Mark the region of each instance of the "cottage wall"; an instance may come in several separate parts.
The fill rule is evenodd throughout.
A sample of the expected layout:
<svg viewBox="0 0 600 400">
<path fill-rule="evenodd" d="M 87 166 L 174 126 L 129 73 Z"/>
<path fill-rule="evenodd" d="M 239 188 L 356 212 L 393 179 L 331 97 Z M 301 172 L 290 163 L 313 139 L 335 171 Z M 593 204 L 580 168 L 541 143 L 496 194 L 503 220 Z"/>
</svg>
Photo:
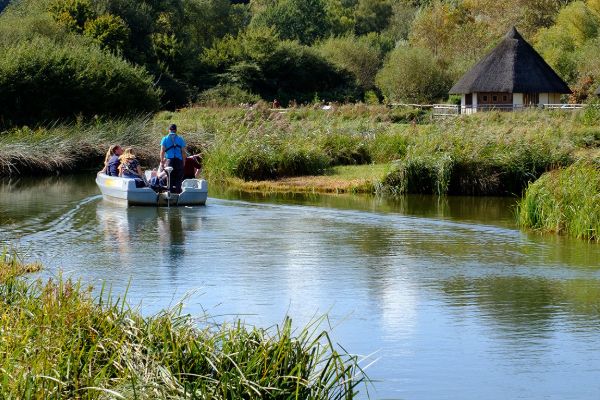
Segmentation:
<svg viewBox="0 0 600 400">
<path fill-rule="evenodd" d="M 513 106 L 520 107 L 524 106 L 523 105 L 523 94 L 521 93 L 513 93 Z"/>
<path fill-rule="evenodd" d="M 550 94 L 549 95 L 549 104 L 561 104 L 561 96 L 563 96 L 559 93 L 552 93 Z"/>
</svg>

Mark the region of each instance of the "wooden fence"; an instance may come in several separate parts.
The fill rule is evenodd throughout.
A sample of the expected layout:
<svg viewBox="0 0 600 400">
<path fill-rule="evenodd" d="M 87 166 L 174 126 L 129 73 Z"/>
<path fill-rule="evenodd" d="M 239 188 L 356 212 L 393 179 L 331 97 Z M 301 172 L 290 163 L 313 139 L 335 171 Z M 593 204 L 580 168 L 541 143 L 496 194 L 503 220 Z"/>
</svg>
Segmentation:
<svg viewBox="0 0 600 400">
<path fill-rule="evenodd" d="M 515 112 L 534 109 L 553 110 L 578 110 L 583 108 L 587 105 L 581 104 L 548 104 L 525 106 L 527 105 L 490 105 L 464 106 L 448 104 L 436 104 L 429 106 L 424 106 L 433 109 L 433 117 L 440 118 L 451 117 L 461 115 L 469 115 L 478 112 L 494 111 L 507 112 Z"/>
</svg>

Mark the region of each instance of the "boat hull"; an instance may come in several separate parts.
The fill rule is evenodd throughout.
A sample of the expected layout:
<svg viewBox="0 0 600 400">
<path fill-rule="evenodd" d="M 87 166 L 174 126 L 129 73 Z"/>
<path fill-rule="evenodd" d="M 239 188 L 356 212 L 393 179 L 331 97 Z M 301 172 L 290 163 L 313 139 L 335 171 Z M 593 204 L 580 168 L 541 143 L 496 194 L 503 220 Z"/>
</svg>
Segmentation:
<svg viewBox="0 0 600 400">
<path fill-rule="evenodd" d="M 182 185 L 182 194 L 157 193 L 149 187 L 137 188 L 135 179 L 109 176 L 99 172 L 96 178 L 96 183 L 105 199 L 114 202 L 124 203 L 130 206 L 186 206 L 205 205 L 208 195 L 208 183 L 204 180 L 185 180 Z"/>
</svg>

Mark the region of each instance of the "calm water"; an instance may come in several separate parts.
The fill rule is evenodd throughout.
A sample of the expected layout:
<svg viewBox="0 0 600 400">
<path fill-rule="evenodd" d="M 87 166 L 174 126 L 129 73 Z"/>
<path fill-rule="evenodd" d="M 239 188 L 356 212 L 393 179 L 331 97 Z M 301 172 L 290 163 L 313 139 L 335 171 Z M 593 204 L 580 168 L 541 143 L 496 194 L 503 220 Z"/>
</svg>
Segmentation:
<svg viewBox="0 0 600 400">
<path fill-rule="evenodd" d="M 91 177 L 0 182 L 0 242 L 18 244 L 30 257 L 44 261 L 49 275 L 60 270 L 99 286 L 105 279 L 117 293 L 123 293 L 131 278 L 129 299 L 148 315 L 178 301 L 187 294 L 186 310 L 194 314 L 208 313 L 223 321 L 239 316 L 249 323 L 267 326 L 280 322 L 287 313 L 299 325 L 325 313 L 329 314 L 335 340 L 350 351 L 379 360 L 368 370 L 375 382 L 374 399 L 600 399 L 600 246 L 576 240 L 520 233 L 513 224 L 513 199 L 492 199 L 411 197 L 395 201 L 366 197 L 338 196 L 261 196 L 213 192 L 206 207 L 177 209 L 125 208 L 103 203 Z"/>
</svg>

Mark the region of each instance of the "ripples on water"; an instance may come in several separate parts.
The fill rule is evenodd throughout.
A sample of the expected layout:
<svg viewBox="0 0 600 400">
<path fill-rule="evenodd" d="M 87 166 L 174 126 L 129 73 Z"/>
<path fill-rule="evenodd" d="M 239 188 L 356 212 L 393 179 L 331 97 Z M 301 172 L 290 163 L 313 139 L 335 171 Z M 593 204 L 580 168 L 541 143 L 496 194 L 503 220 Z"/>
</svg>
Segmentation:
<svg viewBox="0 0 600 400">
<path fill-rule="evenodd" d="M 142 304 L 143 313 L 152 313 L 181 299 L 186 293 L 196 293 L 187 300 L 186 310 L 197 315 L 205 311 L 223 321 L 238 315 L 250 323 L 267 326 L 280 322 L 288 312 L 299 325 L 327 312 L 334 326 L 333 337 L 350 351 L 368 355 L 374 351 L 380 359 L 369 371 L 376 384 L 375 398 L 447 399 L 518 398 L 591 399 L 600 398 L 600 245 L 551 236 L 528 235 L 515 230 L 512 199 L 411 197 L 395 200 L 350 196 L 266 196 L 214 192 L 206 207 L 174 209 L 124 208 L 102 202 L 90 177 L 0 183 L 0 242 L 14 243 L 49 266 L 45 274 L 53 274 L 59 269 L 98 286 L 105 280 L 116 293 L 123 293 L 130 281 L 129 301 Z"/>
</svg>

